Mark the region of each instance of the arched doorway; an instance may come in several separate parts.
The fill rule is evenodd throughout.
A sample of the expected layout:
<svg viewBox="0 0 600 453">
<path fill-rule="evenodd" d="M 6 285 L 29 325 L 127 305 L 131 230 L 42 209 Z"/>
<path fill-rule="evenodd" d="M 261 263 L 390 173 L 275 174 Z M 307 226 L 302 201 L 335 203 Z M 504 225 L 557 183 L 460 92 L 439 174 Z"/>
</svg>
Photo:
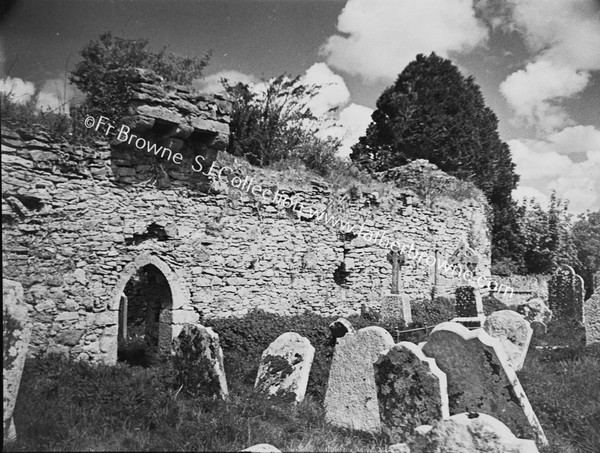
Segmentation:
<svg viewBox="0 0 600 453">
<path fill-rule="evenodd" d="M 119 310 L 118 360 L 135 365 L 148 366 L 157 363 L 162 351 L 170 345 L 160 344 L 160 338 L 170 340 L 172 327 L 169 321 L 170 316 L 168 314 L 172 309 L 173 300 L 169 284 L 162 272 L 155 265 L 149 264 L 142 267 L 130 278 L 125 287 Z"/>
<path fill-rule="evenodd" d="M 176 273 L 164 262 L 152 254 L 145 253 L 126 266 L 119 281 L 116 286 L 111 303 L 111 309 L 119 311 L 118 339 L 114 362 L 121 361 L 135 365 L 150 366 L 156 363 L 160 358 L 169 354 L 174 333 L 173 322 L 173 310 L 181 309 L 189 299 L 189 295 L 180 284 Z"/>
</svg>

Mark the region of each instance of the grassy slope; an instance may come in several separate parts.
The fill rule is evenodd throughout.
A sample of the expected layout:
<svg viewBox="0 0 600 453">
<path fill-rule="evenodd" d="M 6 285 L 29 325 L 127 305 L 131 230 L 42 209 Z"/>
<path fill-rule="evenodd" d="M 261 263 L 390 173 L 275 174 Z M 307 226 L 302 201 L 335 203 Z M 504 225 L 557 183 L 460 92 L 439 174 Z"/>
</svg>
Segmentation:
<svg viewBox="0 0 600 453">
<path fill-rule="evenodd" d="M 87 450 L 154 450 L 237 451 L 257 443 L 270 443 L 285 451 L 386 451 L 387 444 L 384 436 L 368 436 L 335 429 L 325 424 L 322 403 L 322 390 L 310 392 L 305 402 L 294 407 L 275 404 L 252 393 L 252 376 L 257 365 L 259 352 L 258 346 L 252 353 L 238 353 L 225 349 L 225 357 L 231 396 L 228 402 L 188 398 L 173 385 L 173 373 L 167 365 L 151 369 L 121 365 L 114 367 L 91 367 L 86 365 L 61 362 L 57 359 L 31 360 L 27 362 L 16 408 L 15 418 L 19 440 L 11 446 L 11 451 L 52 450 L 70 451 Z M 563 323 L 551 325 L 548 335 L 534 340 L 520 379 L 552 445 L 547 453 L 600 452 L 600 347 L 583 347 L 581 326 Z M 551 342 L 570 345 L 569 349 L 556 351 L 539 351 L 534 346 Z"/>
</svg>

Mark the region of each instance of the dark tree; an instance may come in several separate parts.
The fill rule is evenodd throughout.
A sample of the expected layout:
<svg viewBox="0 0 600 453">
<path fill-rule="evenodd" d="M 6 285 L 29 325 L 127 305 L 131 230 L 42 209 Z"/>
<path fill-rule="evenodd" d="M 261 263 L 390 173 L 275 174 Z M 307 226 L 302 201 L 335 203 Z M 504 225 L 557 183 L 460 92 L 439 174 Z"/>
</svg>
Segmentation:
<svg viewBox="0 0 600 453">
<path fill-rule="evenodd" d="M 594 284 L 599 285 L 600 281 L 594 282 L 594 274 L 600 271 L 600 210 L 595 212 L 589 212 L 580 215 L 578 221 L 574 224 L 573 229 L 574 242 L 577 249 L 577 254 L 579 262 L 576 267 L 577 273 L 584 278 L 586 285 L 586 297 L 590 297 L 594 290 Z"/>
<path fill-rule="evenodd" d="M 516 271 L 521 262 L 522 247 L 518 227 L 518 211 L 511 194 L 518 181 L 508 145 L 500 140 L 497 129 L 498 121 L 493 111 L 485 105 L 480 89 L 472 77 L 465 78 L 451 61 L 432 54 L 428 56 L 420 55 L 403 70 L 394 84 L 385 90 L 377 101 L 377 107 L 366 133 L 354 147 L 350 157 L 363 168 L 372 173 L 403 165 L 415 159 L 427 159 L 444 171 L 461 179 L 471 181 L 484 192 L 494 211 L 492 226 L 493 242 L 492 258 L 496 261 L 509 260 Z"/>
</svg>

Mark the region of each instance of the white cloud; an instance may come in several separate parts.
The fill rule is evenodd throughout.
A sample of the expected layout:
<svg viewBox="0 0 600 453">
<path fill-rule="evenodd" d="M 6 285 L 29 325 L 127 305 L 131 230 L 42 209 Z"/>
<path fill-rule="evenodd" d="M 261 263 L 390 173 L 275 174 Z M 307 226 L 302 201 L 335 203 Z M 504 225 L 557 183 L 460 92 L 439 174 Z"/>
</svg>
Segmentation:
<svg viewBox="0 0 600 453">
<path fill-rule="evenodd" d="M 348 157 L 351 152 L 351 147 L 358 142 L 359 138 L 364 135 L 368 126 L 371 122 L 372 109 L 358 104 L 352 103 L 340 112 L 335 126 L 325 129 L 318 134 L 321 137 L 331 136 L 340 139 L 342 143 L 337 153 L 341 157 Z"/>
<path fill-rule="evenodd" d="M 503 10 L 502 20 L 509 26 L 520 31 L 529 49 L 534 54 L 524 69 L 511 74 L 501 85 L 501 91 L 518 116 L 535 125 L 542 131 L 550 133 L 573 123 L 568 114 L 558 103 L 566 98 L 572 97 L 584 90 L 590 77 L 589 71 L 600 70 L 600 7 L 595 0 L 510 0 L 507 9 Z"/>
<path fill-rule="evenodd" d="M 345 36 L 338 35 L 330 36 L 320 49 L 320 53 L 325 56 L 329 65 L 353 75 L 359 75 L 368 80 L 373 81 L 378 79 L 393 80 L 418 53 L 430 54 L 433 50 L 439 55 L 446 57 L 450 51 L 467 51 L 487 40 L 487 28 L 475 18 L 472 0 L 348 0 L 338 19 L 337 30 Z"/>
<path fill-rule="evenodd" d="M 221 79 L 227 79 L 230 83 L 234 84 L 239 82 L 251 85 L 257 83 L 258 79 L 254 76 L 250 74 L 245 74 L 241 72 L 233 70 L 225 70 L 206 76 L 202 79 L 197 79 L 193 81 L 193 86 L 206 93 L 219 93 L 224 91 L 224 88 L 221 82 Z"/>
<path fill-rule="evenodd" d="M 596 210 L 600 209 L 600 131 L 590 126 L 577 126 L 572 128 L 567 128 L 557 133 L 550 135 L 547 140 L 512 140 L 508 142 L 516 165 L 516 172 L 521 175 L 520 185 L 514 195 L 518 198 L 528 194 L 541 198 L 535 194 L 536 190 L 547 197 L 554 188 L 559 197 L 570 199 L 570 209 L 575 212 L 582 212 L 587 209 Z M 583 154 L 585 159 L 576 163 L 566 155 L 574 153 Z M 573 148 L 567 148 L 567 140 L 572 140 Z"/>
<path fill-rule="evenodd" d="M 31 82 L 25 81 L 19 78 L 12 78 L 10 76 L 0 80 L 0 92 L 7 94 L 12 100 L 14 102 L 18 104 L 23 104 L 29 101 L 35 93 L 35 85 Z"/>
<path fill-rule="evenodd" d="M 307 70 L 302 78 L 301 83 L 308 85 L 319 85 L 321 87 L 318 93 L 308 104 L 308 106 L 314 114 L 318 116 L 323 115 L 332 109 L 337 108 L 348 103 L 350 99 L 350 93 L 342 77 L 333 73 L 329 67 L 324 63 L 316 63 Z"/>
<path fill-rule="evenodd" d="M 558 65 L 546 60 L 541 60 L 536 62 L 528 64 L 525 69 L 514 72 L 500 85 L 500 90 L 518 116 L 523 118 L 532 125 L 536 125 L 544 131 L 552 131 L 573 124 L 566 112 L 553 102 L 570 97 L 584 89 L 588 82 L 590 75 L 586 72 L 581 72 L 571 67 Z"/>
<path fill-rule="evenodd" d="M 65 87 L 65 79 L 63 78 L 47 79 L 39 92 L 37 97 L 36 108 L 39 110 L 49 110 L 66 114 L 69 114 L 69 102 L 73 99 L 75 92 L 74 88 L 67 83 Z"/>
</svg>

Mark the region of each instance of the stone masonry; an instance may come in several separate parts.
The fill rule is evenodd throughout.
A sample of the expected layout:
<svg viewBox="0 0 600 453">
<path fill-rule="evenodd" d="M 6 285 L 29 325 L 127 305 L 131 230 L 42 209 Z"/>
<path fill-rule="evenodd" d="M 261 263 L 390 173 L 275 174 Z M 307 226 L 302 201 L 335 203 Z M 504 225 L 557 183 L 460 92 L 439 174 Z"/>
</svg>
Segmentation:
<svg viewBox="0 0 600 453">
<path fill-rule="evenodd" d="M 337 188 L 305 170 L 282 172 L 252 167 L 225 154 L 221 158 L 240 179 L 253 178 L 254 184 L 302 201 L 303 205 L 326 211 L 358 226 L 353 233 L 345 234 L 336 226 L 297 213 L 193 170 L 201 161 L 205 173 L 227 144 L 230 103 L 222 97 L 195 93 L 184 87 L 166 85 L 146 71 L 132 72 L 135 97 L 128 117 L 123 120 L 132 134 L 181 154 L 183 161 L 179 164 L 117 141 L 113 135 L 87 148 L 54 139 L 38 127 L 2 125 L 3 255 L 4 276 L 22 283 L 26 300 L 33 308 L 31 354 L 57 352 L 77 359 L 116 363 L 119 308 L 128 281 L 142 268 L 161 273 L 168 284 L 157 321 L 159 349 L 166 350 L 185 324 L 216 317 L 241 316 L 255 307 L 286 315 L 309 310 L 324 315 L 345 316 L 360 312 L 361 305 L 376 309 L 391 286 L 391 266 L 386 258 L 389 248 L 385 241 L 368 242 L 360 233 L 360 229 L 381 233 L 426 255 L 451 256 L 465 241 L 480 255 L 479 273 L 490 276 L 490 241 L 485 219 L 486 204 L 477 196 L 459 201 L 441 195 L 435 199 L 422 200 L 408 187 L 385 183 Z M 431 297 L 434 270 L 423 261 L 409 260 L 402 268 L 402 292 L 411 299 Z M 395 182 L 402 181 L 402 175 L 444 174 L 429 163 L 418 161 L 394 171 Z M 446 284 L 459 286 L 459 279 Z"/>
</svg>

